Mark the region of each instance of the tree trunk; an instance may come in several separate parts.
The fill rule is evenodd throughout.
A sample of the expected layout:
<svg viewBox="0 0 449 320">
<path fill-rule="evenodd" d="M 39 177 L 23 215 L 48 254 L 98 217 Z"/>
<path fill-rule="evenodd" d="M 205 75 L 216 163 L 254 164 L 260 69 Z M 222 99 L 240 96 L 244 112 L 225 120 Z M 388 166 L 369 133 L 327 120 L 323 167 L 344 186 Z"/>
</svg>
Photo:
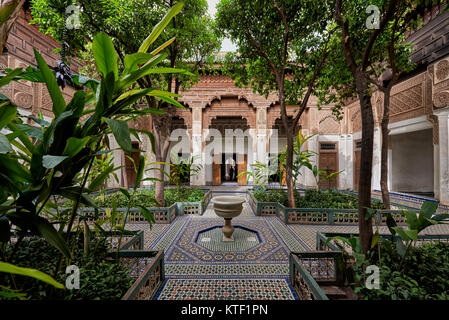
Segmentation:
<svg viewBox="0 0 449 320">
<path fill-rule="evenodd" d="M 372 174 L 373 152 L 374 128 L 374 123 L 371 99 L 371 95 L 367 80 L 363 71 L 358 68 L 356 74 L 355 80 L 356 84 L 357 92 L 360 101 L 362 122 L 362 141 L 361 158 L 358 197 L 358 210 L 359 232 L 361 248 L 365 254 L 368 251 L 370 247 L 373 234 L 372 223 L 372 219 L 366 220 L 365 217 L 367 210 L 367 208 L 371 207 L 371 184 Z"/>
<path fill-rule="evenodd" d="M 164 175 L 162 171 L 160 171 L 164 169 L 164 165 L 160 164 L 156 164 L 155 178 L 161 180 L 161 181 L 156 180 L 155 183 L 155 197 L 156 201 L 160 204 L 161 208 L 165 206 L 164 189 Z M 156 155 L 156 158 L 157 162 L 161 162 L 160 161 Z"/>
<path fill-rule="evenodd" d="M 10 31 L 13 25 L 19 16 L 21 10 L 25 1 L 26 0 L 13 0 L 15 1 L 6 2 L 3 4 L 4 1 L 2 1 L 1 9 L 6 9 L 6 7 L 11 6 L 15 6 L 15 8 L 11 13 L 7 19 L 0 27 L 0 55 L 3 54 L 4 48 L 5 48 Z"/>
<path fill-rule="evenodd" d="M 160 206 L 165 206 L 164 191 L 164 180 L 165 174 L 163 173 L 164 165 L 160 162 L 166 162 L 170 141 L 171 126 L 169 120 L 170 116 L 168 111 L 165 115 L 152 115 L 153 129 L 153 133 L 155 140 L 155 149 L 154 151 L 157 163 L 155 167 L 156 169 L 155 176 L 158 180 L 155 181 L 155 196 L 156 200 L 162 205 Z"/>
<path fill-rule="evenodd" d="M 295 186 L 293 182 L 293 176 L 292 172 L 293 162 L 293 130 L 287 130 L 287 146 L 286 169 L 286 179 L 288 195 L 288 203 L 290 208 L 296 208 L 296 204 L 294 194 Z"/>
<path fill-rule="evenodd" d="M 385 209 L 390 209 L 390 201 L 388 183 L 388 156 L 389 134 L 388 126 L 389 122 L 389 116 L 390 100 L 391 86 L 389 85 L 384 92 L 384 98 L 383 115 L 381 125 L 382 134 L 381 155 L 381 171 L 380 184 L 381 188 L 383 205 Z"/>
</svg>

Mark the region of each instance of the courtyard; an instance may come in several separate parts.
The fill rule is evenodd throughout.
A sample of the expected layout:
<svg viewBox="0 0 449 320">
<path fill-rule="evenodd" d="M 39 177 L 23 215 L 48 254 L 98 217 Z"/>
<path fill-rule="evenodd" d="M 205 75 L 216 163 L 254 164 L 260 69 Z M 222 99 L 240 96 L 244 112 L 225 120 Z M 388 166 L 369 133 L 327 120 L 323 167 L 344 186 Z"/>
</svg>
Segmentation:
<svg viewBox="0 0 449 320">
<path fill-rule="evenodd" d="M 176 1 L 154 0 L 0 0 L 0 303 L 15 301 L 145 301 L 148 305 L 154 301 L 281 300 L 449 300 L 449 61 L 447 1 L 363 0 L 196 0 Z M 266 313 L 266 304 L 257 309 Z"/>
</svg>

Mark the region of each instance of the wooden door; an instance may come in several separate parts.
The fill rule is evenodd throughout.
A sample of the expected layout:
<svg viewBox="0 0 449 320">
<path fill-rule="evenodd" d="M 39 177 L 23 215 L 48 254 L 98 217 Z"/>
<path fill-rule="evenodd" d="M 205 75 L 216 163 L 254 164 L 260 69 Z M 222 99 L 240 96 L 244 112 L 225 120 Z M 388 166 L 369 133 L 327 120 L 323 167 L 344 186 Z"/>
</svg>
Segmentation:
<svg viewBox="0 0 449 320">
<path fill-rule="evenodd" d="M 337 150 L 336 143 L 320 143 L 319 165 L 319 169 L 326 171 L 327 175 L 334 172 L 338 172 L 338 155 Z M 330 183 L 326 180 L 320 183 L 320 188 L 328 189 L 329 188 L 334 189 L 338 187 L 338 176 Z"/>
<path fill-rule="evenodd" d="M 354 164 L 353 183 L 354 183 L 353 188 L 354 190 L 358 190 L 359 184 L 360 171 L 361 153 L 361 143 L 362 142 L 359 141 L 355 142 L 354 160 Z"/>
<path fill-rule="evenodd" d="M 213 174 L 212 181 L 212 185 L 221 185 L 221 164 L 214 161 L 212 167 Z"/>
<path fill-rule="evenodd" d="M 240 155 L 240 153 L 237 157 L 237 174 L 247 171 L 247 155 Z M 238 177 L 238 185 L 246 185 L 247 183 L 247 175 L 245 174 Z"/>
</svg>

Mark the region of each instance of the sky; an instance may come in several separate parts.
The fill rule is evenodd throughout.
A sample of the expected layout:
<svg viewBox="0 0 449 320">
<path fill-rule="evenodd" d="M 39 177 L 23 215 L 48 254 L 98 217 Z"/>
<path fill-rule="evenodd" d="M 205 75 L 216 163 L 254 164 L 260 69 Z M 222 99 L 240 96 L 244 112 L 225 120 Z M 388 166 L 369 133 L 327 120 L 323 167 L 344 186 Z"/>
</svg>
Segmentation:
<svg viewBox="0 0 449 320">
<path fill-rule="evenodd" d="M 236 51 L 236 47 L 229 39 L 225 38 L 222 42 L 221 52 L 222 51 L 223 52 Z M 214 18 L 216 11 L 216 7 L 217 3 L 221 0 L 207 0 L 208 4 L 208 11 L 212 18 L 213 16 Z"/>
</svg>

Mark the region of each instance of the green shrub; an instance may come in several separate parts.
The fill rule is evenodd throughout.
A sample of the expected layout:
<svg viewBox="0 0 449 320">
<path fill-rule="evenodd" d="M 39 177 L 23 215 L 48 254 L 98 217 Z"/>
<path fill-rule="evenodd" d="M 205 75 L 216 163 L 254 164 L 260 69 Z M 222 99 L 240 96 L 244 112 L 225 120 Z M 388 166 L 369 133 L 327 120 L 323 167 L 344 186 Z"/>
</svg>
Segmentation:
<svg viewBox="0 0 449 320">
<path fill-rule="evenodd" d="M 105 258 L 108 252 L 111 248 L 105 238 L 92 237 L 91 242 L 91 253 L 85 258 L 83 254 L 83 238 L 81 234 L 76 240 L 73 255 L 72 263 L 80 268 L 80 288 L 71 290 L 55 289 L 52 299 L 79 300 L 113 300 L 120 299 L 130 287 L 133 281 L 129 275 L 129 271 L 122 265 L 111 262 L 106 262 Z M 50 275 L 54 274 L 59 255 L 59 251 L 42 238 L 34 237 L 23 240 L 17 247 L 9 262 L 22 267 L 35 268 Z M 4 284 L 12 288 L 17 288 L 22 292 L 26 293 L 28 299 L 48 299 L 47 293 L 48 285 L 42 282 L 32 278 L 20 276 L 14 276 L 14 285 L 11 281 L 10 274 L 0 273 L 0 283 Z M 67 276 L 64 272 L 59 272 L 56 278 L 57 281 L 64 284 Z M 7 246 L 5 252 L 6 256 L 11 255 L 14 245 Z"/>
<path fill-rule="evenodd" d="M 164 193 L 165 205 L 167 208 L 177 202 L 198 202 L 203 200 L 205 193 L 203 189 L 189 188 L 175 188 L 173 189 L 166 189 Z M 141 190 L 137 190 L 131 201 L 131 208 L 135 208 L 139 205 L 147 207 L 157 207 L 161 206 L 156 202 L 154 189 L 143 189 Z M 112 207 L 114 199 L 118 208 L 126 208 L 128 205 L 128 199 L 123 193 L 119 192 L 105 195 L 101 195 L 94 198 L 96 205 L 100 207 Z"/>
<path fill-rule="evenodd" d="M 401 266 L 402 257 L 397 252 L 394 242 L 384 240 L 381 247 L 382 266 L 380 268 L 380 289 L 367 289 L 362 281 L 356 290 L 363 299 L 376 300 L 401 300 L 420 299 L 445 300 L 449 298 L 449 244 L 440 242 L 427 244 L 417 247 L 411 247 L 410 251 Z M 359 279 L 363 278 L 363 271 L 360 267 L 355 270 Z"/>
<path fill-rule="evenodd" d="M 297 190 L 295 196 L 296 208 L 323 208 L 346 209 L 358 209 L 358 200 L 357 196 L 351 194 L 347 194 L 333 190 L 328 191 L 306 190 L 304 196 L 300 196 Z M 271 190 L 267 192 L 263 190 L 257 190 L 252 193 L 259 202 L 278 202 L 285 206 L 288 205 L 287 191 L 279 189 L 277 190 Z M 382 203 L 378 201 L 372 201 L 372 207 L 378 209 L 382 209 Z"/>
</svg>

